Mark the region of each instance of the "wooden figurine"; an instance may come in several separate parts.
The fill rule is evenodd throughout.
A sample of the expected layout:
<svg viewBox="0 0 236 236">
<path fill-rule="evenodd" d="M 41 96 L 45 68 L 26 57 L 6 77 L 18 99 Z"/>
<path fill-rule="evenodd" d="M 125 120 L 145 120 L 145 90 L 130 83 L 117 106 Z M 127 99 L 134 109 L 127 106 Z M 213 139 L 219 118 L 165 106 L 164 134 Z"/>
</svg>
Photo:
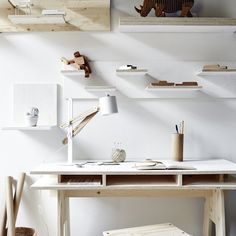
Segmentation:
<svg viewBox="0 0 236 236">
<path fill-rule="evenodd" d="M 64 57 L 61 58 L 61 61 L 67 65 L 69 65 L 73 64 L 76 68 L 80 70 L 84 70 L 85 72 L 85 76 L 87 79 L 92 72 L 87 59 L 84 55 L 81 55 L 79 51 L 78 51 L 74 53 L 74 58 L 70 60 L 69 60 Z"/>
<path fill-rule="evenodd" d="M 155 11 L 155 13 L 157 17 L 165 17 L 166 13 L 173 13 L 179 11 L 181 11 L 180 17 L 192 17 L 191 8 L 192 8 L 194 4 L 194 0 L 144 0 L 143 5 L 140 5 L 140 9 L 139 10 L 136 6 L 135 9 L 142 17 L 146 17 L 150 12 L 153 8 Z"/>
</svg>

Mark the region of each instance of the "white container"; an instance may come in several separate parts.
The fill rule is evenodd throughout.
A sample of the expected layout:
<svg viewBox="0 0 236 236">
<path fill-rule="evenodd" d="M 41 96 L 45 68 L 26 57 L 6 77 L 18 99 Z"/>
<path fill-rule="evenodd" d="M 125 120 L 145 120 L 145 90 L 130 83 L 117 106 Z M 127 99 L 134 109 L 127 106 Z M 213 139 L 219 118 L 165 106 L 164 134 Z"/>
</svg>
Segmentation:
<svg viewBox="0 0 236 236">
<path fill-rule="evenodd" d="M 25 118 L 26 126 L 32 127 L 36 127 L 37 125 L 38 120 L 38 116 L 26 116 Z"/>
</svg>

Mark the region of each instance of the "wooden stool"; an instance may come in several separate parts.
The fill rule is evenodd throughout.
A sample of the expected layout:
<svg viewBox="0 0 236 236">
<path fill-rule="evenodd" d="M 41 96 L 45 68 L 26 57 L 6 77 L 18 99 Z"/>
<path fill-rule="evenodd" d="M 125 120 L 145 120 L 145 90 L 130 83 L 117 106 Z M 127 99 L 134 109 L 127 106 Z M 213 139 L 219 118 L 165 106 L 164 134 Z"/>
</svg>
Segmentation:
<svg viewBox="0 0 236 236">
<path fill-rule="evenodd" d="M 131 235 L 140 236 L 185 236 L 192 236 L 181 230 L 179 229 L 172 224 L 168 223 L 164 224 L 160 224 L 148 226 L 131 228 L 115 230 L 103 232 L 103 235 L 106 236 L 133 236 Z"/>
</svg>

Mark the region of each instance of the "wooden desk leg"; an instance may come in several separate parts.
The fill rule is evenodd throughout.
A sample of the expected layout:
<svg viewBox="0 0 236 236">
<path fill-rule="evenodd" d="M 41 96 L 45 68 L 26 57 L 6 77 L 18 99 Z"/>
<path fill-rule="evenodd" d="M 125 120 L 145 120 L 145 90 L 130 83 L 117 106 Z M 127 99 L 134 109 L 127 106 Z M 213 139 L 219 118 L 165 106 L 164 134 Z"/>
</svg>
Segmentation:
<svg viewBox="0 0 236 236">
<path fill-rule="evenodd" d="M 60 236 L 66 236 L 65 233 L 65 228 L 66 212 L 66 199 L 64 195 L 64 192 L 62 191 L 58 191 L 58 197 L 57 195 L 58 205 L 58 218 L 57 222 L 58 230 L 57 235 Z"/>
<path fill-rule="evenodd" d="M 212 231 L 211 229 L 212 221 L 215 225 L 216 231 L 216 236 L 226 236 L 225 223 L 225 212 L 224 195 L 224 191 L 219 189 L 217 189 L 212 191 L 211 195 L 207 196 L 205 200 L 204 213 L 203 233 L 203 236 L 210 236 Z"/>
</svg>

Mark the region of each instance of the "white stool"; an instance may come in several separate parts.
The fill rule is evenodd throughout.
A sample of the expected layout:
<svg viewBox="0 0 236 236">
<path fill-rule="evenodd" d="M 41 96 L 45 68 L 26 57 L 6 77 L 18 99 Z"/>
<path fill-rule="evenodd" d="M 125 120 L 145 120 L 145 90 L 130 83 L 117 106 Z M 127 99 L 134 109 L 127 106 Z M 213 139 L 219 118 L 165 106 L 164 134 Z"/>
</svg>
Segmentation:
<svg viewBox="0 0 236 236">
<path fill-rule="evenodd" d="M 147 226 L 131 228 L 115 230 L 103 232 L 103 235 L 106 236 L 151 236 L 193 236 L 191 235 L 190 235 L 176 227 L 172 224 L 168 223 L 164 224 L 160 224 Z"/>
</svg>

